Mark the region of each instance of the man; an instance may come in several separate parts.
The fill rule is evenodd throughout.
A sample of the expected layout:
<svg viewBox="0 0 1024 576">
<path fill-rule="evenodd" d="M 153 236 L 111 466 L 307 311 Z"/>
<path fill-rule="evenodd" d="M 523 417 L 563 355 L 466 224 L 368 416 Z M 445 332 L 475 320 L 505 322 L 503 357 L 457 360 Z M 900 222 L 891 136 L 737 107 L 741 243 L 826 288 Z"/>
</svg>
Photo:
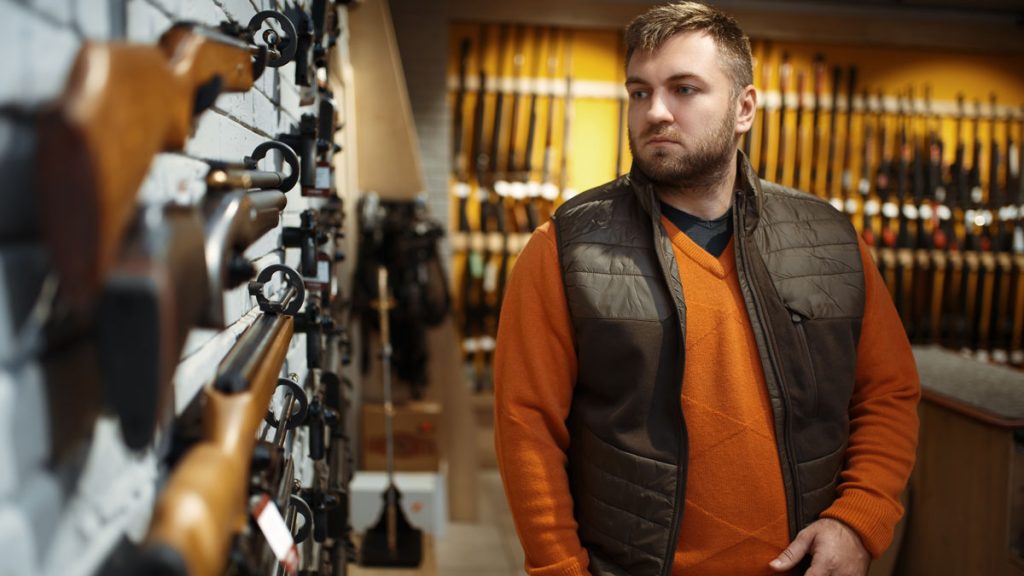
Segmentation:
<svg viewBox="0 0 1024 576">
<path fill-rule="evenodd" d="M 655 7 L 631 23 L 625 34 L 630 143 L 635 162 L 629 174 L 566 202 L 531 239 L 515 265 L 502 312 L 495 363 L 496 448 L 507 495 L 531 575 L 768 575 L 782 572 L 824 576 L 863 576 L 871 558 L 887 549 L 902 509 L 898 501 L 912 467 L 916 443 L 919 384 L 909 345 L 883 283 L 847 218 L 818 198 L 757 179 L 737 144 L 751 127 L 756 109 L 749 42 L 733 19 L 697 2 Z"/>
</svg>

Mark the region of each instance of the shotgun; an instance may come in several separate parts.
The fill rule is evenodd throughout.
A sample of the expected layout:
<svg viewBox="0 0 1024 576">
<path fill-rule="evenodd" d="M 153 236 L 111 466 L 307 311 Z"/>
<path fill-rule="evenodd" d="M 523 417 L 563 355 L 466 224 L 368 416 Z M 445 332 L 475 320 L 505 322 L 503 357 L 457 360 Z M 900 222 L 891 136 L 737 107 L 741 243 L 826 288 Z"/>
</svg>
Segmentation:
<svg viewBox="0 0 1024 576">
<path fill-rule="evenodd" d="M 832 88 L 830 106 L 829 135 L 826 164 L 825 179 L 825 196 L 837 210 L 843 211 L 844 207 L 840 198 L 834 194 L 834 168 L 837 140 L 837 126 L 839 107 L 839 94 L 842 71 L 841 66 L 834 66 L 832 72 Z"/>
<path fill-rule="evenodd" d="M 554 136 L 555 103 L 556 99 L 551 84 L 555 79 L 557 71 L 557 54 L 556 50 L 560 35 L 558 29 L 552 29 L 547 61 L 547 78 L 549 90 L 546 113 L 547 123 L 545 129 L 545 139 L 540 192 L 542 209 L 540 216 L 541 223 L 548 221 L 553 213 L 553 203 L 558 198 L 559 189 L 553 182 Z"/>
<path fill-rule="evenodd" d="M 763 179 L 767 179 L 768 153 L 770 142 L 769 125 L 770 127 L 770 114 L 767 100 L 765 99 L 762 106 L 761 128 L 758 165 L 758 176 Z M 762 89 L 766 95 L 769 88 L 771 77 L 770 67 L 768 65 L 768 56 L 769 44 L 767 42 L 764 49 L 764 59 L 761 65 L 761 81 Z"/>
<path fill-rule="evenodd" d="M 841 188 L 842 210 L 851 216 L 857 212 L 856 202 L 853 198 L 853 174 L 852 169 L 853 147 L 853 132 L 854 98 L 857 75 L 857 67 L 849 66 L 848 71 L 846 98 L 846 123 L 844 152 L 841 179 Z"/>
<path fill-rule="evenodd" d="M 822 189 L 818 187 L 818 166 L 820 161 L 821 129 L 820 119 L 822 106 L 821 101 L 824 88 L 825 66 L 824 55 L 816 54 L 814 60 L 814 89 L 812 113 L 812 146 L 810 163 L 811 167 L 810 180 L 810 190 L 820 197 L 827 197 L 827 192 L 823 193 Z"/>
<path fill-rule="evenodd" d="M 787 104 L 786 99 L 789 88 L 789 81 L 791 73 L 791 69 L 788 52 L 783 52 L 781 61 L 779 67 L 779 91 L 780 101 L 778 125 L 778 131 L 779 135 L 777 148 L 775 181 L 785 186 L 786 135 L 786 126 Z"/>
<path fill-rule="evenodd" d="M 877 240 L 872 224 L 872 220 L 879 210 L 879 203 L 877 199 L 871 198 L 871 186 L 870 171 L 872 159 L 872 153 L 874 146 L 874 127 L 869 121 L 868 117 L 869 93 L 865 90 L 863 94 L 863 101 L 865 105 L 864 113 L 862 117 L 863 131 L 861 158 L 860 175 L 857 188 L 862 200 L 861 236 L 868 247 L 875 248 Z M 875 110 L 875 122 L 877 123 L 881 114 L 880 110 Z"/>
<path fill-rule="evenodd" d="M 119 245 L 135 214 L 135 198 L 155 153 L 182 150 L 198 116 L 215 102 L 221 92 L 246 92 L 267 66 L 282 66 L 294 56 L 294 29 L 285 16 L 275 12 L 259 12 L 246 28 L 225 24 L 219 31 L 194 24 L 174 24 L 154 46 L 133 44 L 85 42 L 78 53 L 62 97 L 38 117 L 38 152 L 34 172 L 43 238 L 72 307 L 83 311 L 93 303 L 102 283 L 112 267 Z M 253 38 L 266 20 L 275 20 L 286 35 L 262 35 L 275 41 L 269 45 L 256 45 Z"/>
<path fill-rule="evenodd" d="M 803 128 L 804 104 L 804 97 L 806 77 L 805 71 L 801 70 L 797 72 L 796 85 L 796 103 L 795 116 L 796 118 L 795 131 L 794 171 L 793 182 L 793 188 L 801 189 L 802 181 L 802 160 L 805 143 L 805 137 Z"/>
<path fill-rule="evenodd" d="M 1012 261 L 1011 286 L 1009 291 L 1011 309 L 1007 314 L 1011 328 L 1008 345 L 1010 365 L 1018 367 L 1024 364 L 1024 352 L 1021 340 L 1024 333 L 1024 220 L 1024 173 L 1021 169 L 1024 162 L 1024 124 L 1024 109 L 1018 110 L 1019 136 L 1014 145 L 1008 146 L 1008 188 L 1016 186 L 1007 199 L 1011 204 L 1007 211 L 1012 223 L 1012 238 L 1011 243 Z"/>
<path fill-rule="evenodd" d="M 219 365 L 216 377 L 202 391 L 202 436 L 172 469 L 169 480 L 159 496 L 140 554 L 138 574 L 187 574 L 191 576 L 213 576 L 222 572 L 228 560 L 232 539 L 246 528 L 248 520 L 251 459 L 257 443 L 257 431 L 266 414 L 282 368 L 293 331 L 293 316 L 302 304 L 304 297 L 303 282 L 295 271 L 279 264 L 263 269 L 255 282 L 250 283 L 248 292 L 256 298 L 262 314 L 242 335 Z M 282 272 L 286 286 L 281 300 L 271 301 L 263 294 L 264 287 L 277 272 Z"/>
<path fill-rule="evenodd" d="M 210 193 L 200 207 L 170 205 L 142 210 L 134 222 L 98 298 L 97 344 L 107 403 L 118 416 L 126 445 L 135 450 L 146 448 L 171 405 L 172 378 L 190 329 L 197 325 L 210 328 L 225 328 L 223 292 L 247 281 L 255 273 L 243 254 L 246 247 L 278 225 L 280 212 L 286 204 L 286 196 L 280 191 L 245 192 Z"/>
<path fill-rule="evenodd" d="M 465 268 L 461 280 L 461 298 L 463 313 L 462 337 L 467 371 L 474 374 L 474 381 L 477 377 L 475 361 L 478 339 L 475 332 L 478 316 L 482 314 L 482 295 L 477 289 L 485 263 L 481 254 L 482 248 L 479 234 L 474 234 L 467 216 L 466 227 L 467 251 Z M 474 122 L 472 134 L 471 153 L 474 160 L 473 167 L 478 194 L 482 191 L 490 162 L 485 140 L 486 98 L 487 94 L 487 76 L 485 57 L 487 50 L 488 30 L 486 25 L 481 25 L 477 50 L 478 84 L 474 107 Z M 486 203 L 480 202 L 479 221 L 481 225 L 486 221 Z"/>
<path fill-rule="evenodd" d="M 559 188 L 562 199 L 567 200 L 576 195 L 576 191 L 570 188 L 569 159 L 571 151 L 572 120 L 574 116 L 573 93 L 573 81 L 572 70 L 573 66 L 572 53 L 573 36 L 571 31 L 567 31 L 563 47 L 563 62 L 565 77 L 565 94 L 563 100 L 562 140 L 559 177 L 560 181 Z"/>
</svg>

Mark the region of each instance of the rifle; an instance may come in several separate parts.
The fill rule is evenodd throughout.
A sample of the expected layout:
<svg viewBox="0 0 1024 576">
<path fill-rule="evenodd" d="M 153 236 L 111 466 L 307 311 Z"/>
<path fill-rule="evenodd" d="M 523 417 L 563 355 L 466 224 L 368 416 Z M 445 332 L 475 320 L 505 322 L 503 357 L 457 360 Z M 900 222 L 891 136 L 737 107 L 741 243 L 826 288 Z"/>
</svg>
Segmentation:
<svg viewBox="0 0 1024 576">
<path fill-rule="evenodd" d="M 977 349 L 979 333 L 979 321 L 980 303 L 978 299 L 980 284 L 984 279 L 980 272 L 982 245 L 974 229 L 983 222 L 983 216 L 978 212 L 983 196 L 980 177 L 980 164 L 982 152 L 982 144 L 979 133 L 980 115 L 980 102 L 975 103 L 976 112 L 973 124 L 973 142 L 972 165 L 967 175 L 967 184 L 964 189 L 969 191 L 969 196 L 966 200 L 964 223 L 964 269 L 961 280 L 961 306 L 965 320 L 961 338 L 961 351 L 968 352 Z"/>
<path fill-rule="evenodd" d="M 520 80 L 524 63 L 523 46 L 525 42 L 525 28 L 519 27 L 517 31 L 513 49 L 512 66 L 512 90 L 509 95 L 512 100 L 509 135 L 507 147 L 506 166 L 505 171 L 506 181 L 497 183 L 496 189 L 501 188 L 505 192 L 498 192 L 511 200 L 517 230 L 528 230 L 528 214 L 523 201 L 526 195 L 525 186 L 516 178 L 520 174 L 518 150 L 516 143 L 518 138 L 521 94 Z"/>
<path fill-rule="evenodd" d="M 787 109 L 786 100 L 786 96 L 789 89 L 789 79 L 791 72 L 788 52 L 783 52 L 779 68 L 779 83 L 780 103 L 778 125 L 779 138 L 777 150 L 775 179 L 779 184 L 784 185 L 785 176 L 786 136 L 785 124 Z"/>
<path fill-rule="evenodd" d="M 912 90 L 904 96 L 900 95 L 900 108 L 898 121 L 899 129 L 898 136 L 900 155 L 897 171 L 897 202 L 900 209 L 898 220 L 898 231 L 896 241 L 896 258 L 894 274 L 894 301 L 908 335 L 913 335 L 912 297 L 914 254 L 909 231 L 909 221 L 917 216 L 913 204 L 909 202 L 907 197 L 911 187 L 910 172 L 913 159 L 913 149 L 910 131 L 912 108 Z"/>
<path fill-rule="evenodd" d="M 949 283 L 950 251 L 956 243 L 951 240 L 952 232 L 952 210 L 949 204 L 950 196 L 947 191 L 943 175 L 943 167 L 944 145 L 940 135 L 941 127 L 941 119 L 931 107 L 930 89 L 926 88 L 926 110 L 927 146 L 929 162 L 927 173 L 927 188 L 932 199 L 931 206 L 932 233 L 931 238 L 932 294 L 929 320 L 931 329 L 927 335 L 931 342 L 940 343 L 944 340 L 946 331 L 944 310 L 946 306 L 947 298 L 945 291 Z"/>
<path fill-rule="evenodd" d="M 878 152 L 880 160 L 875 175 L 875 188 L 881 204 L 880 217 L 881 244 L 878 253 L 878 264 L 879 270 L 895 303 L 896 299 L 895 284 L 895 256 L 896 236 L 892 229 L 891 220 L 899 217 L 900 209 L 898 205 L 892 201 L 892 173 L 894 164 L 893 149 L 890 145 L 888 125 L 888 119 L 884 110 L 884 94 L 879 92 L 878 97 L 880 112 L 878 120 L 879 128 Z"/>
<path fill-rule="evenodd" d="M 874 127 L 869 123 L 867 115 L 869 111 L 869 95 L 866 89 L 863 94 L 863 100 L 865 108 L 862 118 L 863 129 L 862 158 L 858 190 L 862 200 L 862 211 L 861 236 L 867 246 L 874 248 L 877 240 L 872 226 L 872 220 L 879 210 L 879 202 L 870 197 L 871 187 L 870 177 L 871 157 L 874 144 Z M 880 108 L 875 111 L 876 123 L 880 121 L 881 113 Z"/>
<path fill-rule="evenodd" d="M 758 176 L 763 179 L 767 178 L 767 164 L 768 152 L 770 141 L 769 129 L 770 121 L 770 115 L 767 100 L 764 100 L 762 107 L 761 128 L 758 167 Z M 767 63 L 767 55 L 769 46 L 766 41 L 764 50 L 765 54 L 765 58 L 761 65 L 761 83 L 766 94 L 769 88 L 771 75 L 769 67 Z"/>
<path fill-rule="evenodd" d="M 617 178 L 623 174 L 623 140 L 626 135 L 626 121 L 627 97 L 619 96 L 617 106 L 617 118 L 615 142 L 615 159 L 614 178 Z"/>
<path fill-rule="evenodd" d="M 527 134 L 527 139 L 522 169 L 518 180 L 522 185 L 524 191 L 522 200 L 525 205 L 527 220 L 527 230 L 531 232 L 539 225 L 537 208 L 534 200 L 539 194 L 539 186 L 532 181 L 534 147 L 536 135 L 538 92 L 535 86 L 531 93 Z M 531 75 L 531 80 L 536 80 L 539 75 L 543 34 L 542 29 L 536 28 L 534 32 L 534 45 Z"/>
<path fill-rule="evenodd" d="M 563 49 L 563 58 L 565 73 L 565 92 L 563 108 L 562 145 L 560 164 L 560 183 L 559 187 L 563 200 L 567 200 L 576 195 L 575 191 L 569 188 L 569 165 L 568 160 L 571 149 L 571 130 L 574 113 L 573 100 L 572 49 L 573 40 L 571 31 L 567 31 Z"/>
<path fill-rule="evenodd" d="M 510 250 L 507 213 L 509 208 L 508 203 L 510 188 L 507 177 L 499 178 L 499 149 L 502 136 L 504 90 L 499 90 L 496 95 L 495 109 L 491 135 L 490 172 L 496 182 L 494 187 L 499 199 L 493 206 L 497 233 L 501 236 L 499 251 L 500 258 L 496 274 L 485 274 L 485 279 L 496 278 L 485 287 L 485 293 L 497 292 L 496 303 L 492 306 L 488 306 L 487 316 L 499 317 L 505 283 L 507 277 L 509 254 Z M 500 76 L 503 70 L 505 59 L 504 53 L 508 38 L 508 30 L 506 25 L 502 25 L 499 38 L 496 68 L 496 73 Z M 485 371 L 488 364 L 485 352 Z M 484 343 L 489 346 L 489 342 Z"/>
<path fill-rule="evenodd" d="M 278 12 L 259 12 L 245 29 L 237 25 L 223 25 L 219 31 L 194 24 L 176 24 L 163 34 L 156 46 L 85 42 L 78 53 L 63 95 L 53 107 L 40 115 L 37 128 L 39 151 L 34 171 L 42 232 L 71 307 L 83 311 L 93 302 L 114 261 L 119 246 L 135 212 L 135 197 L 156 152 L 182 150 L 197 117 L 214 103 L 219 93 L 248 91 L 266 66 L 282 66 L 294 55 L 294 51 L 278 52 L 296 35 L 290 22 Z M 274 46 L 255 46 L 253 38 L 265 21 L 273 18 L 285 32 Z M 132 101 L 127 104 L 121 99 L 131 87 Z"/>
<path fill-rule="evenodd" d="M 553 136 L 554 132 L 555 95 L 552 89 L 548 95 L 546 116 L 547 120 L 545 131 L 545 146 L 543 160 L 540 193 L 542 204 L 541 223 L 545 222 L 550 219 L 553 211 L 553 204 L 559 194 L 559 189 L 553 182 L 552 168 L 554 152 Z M 556 76 L 557 66 L 556 45 L 559 38 L 559 33 L 558 29 L 552 29 L 550 46 L 548 52 L 548 62 L 547 79 L 550 87 Z"/>
<path fill-rule="evenodd" d="M 795 129 L 796 133 L 796 137 L 794 159 L 794 167 L 793 188 L 801 189 L 802 179 L 802 162 L 803 150 L 805 146 L 805 135 L 802 127 L 804 112 L 804 97 L 806 76 L 805 71 L 801 70 L 797 72 L 796 89 L 797 93 L 796 106 L 796 124 Z"/>
<path fill-rule="evenodd" d="M 842 210 L 851 215 L 855 214 L 857 210 L 856 202 L 852 198 L 853 183 L 852 164 L 853 135 L 852 131 L 854 110 L 853 103 L 857 73 L 857 68 L 851 65 L 848 69 L 848 76 L 846 98 L 846 126 L 843 165 L 841 180 L 841 186 Z"/>
<path fill-rule="evenodd" d="M 458 83 L 453 110 L 454 122 L 453 130 L 452 169 L 453 184 L 451 185 L 452 195 L 457 198 L 457 228 L 458 234 L 453 236 L 453 253 L 465 253 L 468 245 L 470 229 L 468 213 L 468 200 L 470 192 L 469 177 L 469 168 L 464 141 L 464 113 L 467 90 L 467 72 L 472 43 L 469 38 L 464 38 L 460 44 Z M 463 278 L 469 277 L 469 257 L 464 255 L 459 275 Z M 465 314 L 465 293 L 461 294 L 463 314 Z"/>
<path fill-rule="evenodd" d="M 825 65 L 823 54 L 816 54 L 814 60 L 814 94 L 812 114 L 812 141 L 810 185 L 812 191 L 820 197 L 827 197 L 827 192 L 822 193 L 818 185 L 818 167 L 820 160 L 820 130 L 821 100 L 824 88 Z"/>
<path fill-rule="evenodd" d="M 948 259 L 944 291 L 944 322 L 945 326 L 942 344 L 948 348 L 955 349 L 962 347 L 962 335 L 967 329 L 967 322 L 964 296 L 966 269 L 966 238 L 961 236 L 961 230 L 967 231 L 966 212 L 969 205 L 967 198 L 967 171 L 965 165 L 965 146 L 963 136 L 963 119 L 965 115 L 964 97 L 960 93 L 957 98 L 958 110 L 955 119 L 955 129 L 956 139 L 954 160 L 950 168 L 951 191 L 947 198 L 947 204 L 951 209 Z"/>
<path fill-rule="evenodd" d="M 922 131 L 921 145 L 919 145 L 914 120 L 919 115 L 912 113 L 908 121 L 910 132 L 908 138 L 913 154 L 911 184 L 912 193 L 911 218 L 915 226 L 915 236 L 911 243 L 914 258 L 910 276 L 909 298 L 911 302 L 911 331 L 910 336 L 913 342 L 925 342 L 931 333 L 930 314 L 933 291 L 933 272 L 931 262 L 931 237 L 927 228 L 931 222 L 932 214 L 931 206 L 925 196 L 927 184 L 924 165 L 926 154 L 930 154 L 927 138 L 927 130 Z M 914 100 L 912 87 L 909 96 L 912 111 Z M 925 103 L 930 99 L 926 90 Z"/>
<path fill-rule="evenodd" d="M 752 164 L 753 160 L 753 141 L 754 123 L 752 123 L 751 128 L 744 133 L 742 144 L 742 149 L 749 159 Z M 753 41 L 751 41 L 752 55 L 752 66 L 755 71 L 759 65 L 761 67 L 761 59 L 759 55 L 759 51 L 755 51 L 754 48 L 757 44 Z"/>
<path fill-rule="evenodd" d="M 468 38 L 463 38 L 459 45 L 459 86 L 455 94 L 455 105 L 452 109 L 455 117 L 455 125 L 452 130 L 452 174 L 457 182 L 456 186 L 469 188 L 469 168 L 465 150 L 463 132 L 463 124 L 465 116 L 466 96 L 466 77 L 469 66 L 469 54 L 473 42 Z M 468 191 L 464 196 L 459 191 L 455 191 L 459 201 L 459 220 L 464 217 L 466 209 L 465 199 L 469 196 Z"/>
<path fill-rule="evenodd" d="M 833 184 L 835 153 L 837 141 L 836 127 L 837 123 L 839 106 L 839 88 L 841 80 L 842 70 L 840 66 L 834 66 L 832 72 L 832 87 L 830 117 L 829 128 L 829 138 L 827 152 L 825 194 L 829 199 L 830 203 L 838 210 L 842 211 L 844 208 L 841 201 L 834 193 Z"/>
<path fill-rule="evenodd" d="M 251 459 L 257 444 L 256 433 L 276 388 L 293 330 L 292 316 L 297 312 L 304 299 L 302 280 L 295 271 L 280 265 L 273 265 L 263 270 L 255 282 L 249 284 L 249 293 L 256 298 L 262 314 L 242 335 L 219 365 L 216 377 L 201 392 L 202 436 L 184 455 L 174 468 L 158 500 L 133 573 L 158 574 L 187 574 L 191 576 L 211 576 L 221 573 L 226 565 L 233 537 L 247 526 Z M 271 302 L 263 293 L 264 285 L 278 272 L 283 274 L 286 287 L 280 300 Z"/>
<path fill-rule="evenodd" d="M 189 331 L 195 324 L 210 328 L 226 327 L 222 293 L 247 281 L 255 272 L 242 253 L 257 239 L 276 227 L 287 197 L 280 191 L 247 192 L 237 190 L 208 194 L 200 206 L 169 205 L 140 211 L 98 297 L 98 350 L 107 403 L 118 416 L 126 446 L 138 450 L 148 445 L 159 422 L 165 417 L 171 401 L 172 378 Z M 158 211 L 160 218 L 146 217 L 152 211 Z"/>
<path fill-rule="evenodd" d="M 1024 346 L 1022 346 L 1022 334 L 1024 334 L 1024 171 L 1021 166 L 1024 162 L 1024 145 L 1019 145 L 1010 155 L 1009 168 L 1015 180 L 1017 188 L 1014 199 L 1016 212 L 1009 210 L 1014 223 L 1012 244 L 1013 260 L 1013 268 L 1011 288 L 1012 311 L 1006 315 L 1013 320 L 1009 346 L 1010 354 L 1009 360 L 1011 365 L 1019 367 L 1024 363 Z M 1024 143 L 1024 107 L 1019 111 L 1020 129 L 1018 142 Z"/>
<path fill-rule="evenodd" d="M 1007 309 L 1008 277 L 1010 270 L 1010 261 L 1005 249 L 1005 242 L 1002 223 L 999 215 L 1004 203 L 1003 195 L 999 180 L 1000 176 L 1001 153 L 997 135 L 997 102 L 995 94 L 991 94 L 991 103 L 989 162 L 989 191 L 985 218 L 990 250 L 983 259 L 985 280 L 981 313 L 982 317 L 982 334 L 979 353 L 986 357 L 992 347 L 992 360 L 1002 364 L 1006 362 L 1007 350 L 998 348 L 1003 315 Z"/>
<path fill-rule="evenodd" d="M 477 289 L 478 279 L 482 277 L 486 260 L 481 255 L 482 248 L 479 235 L 473 235 L 467 216 L 466 227 L 468 249 L 465 270 L 461 280 L 461 298 L 463 313 L 463 349 L 465 356 L 467 370 L 474 374 L 474 380 L 478 379 L 475 361 L 478 341 L 475 331 L 478 316 L 482 315 L 483 295 Z M 484 184 L 487 169 L 490 162 L 484 139 L 484 128 L 486 109 L 487 75 L 485 64 L 485 58 L 487 42 L 487 26 L 482 24 L 480 34 L 478 52 L 478 87 L 475 101 L 473 135 L 471 146 L 471 153 L 474 159 L 474 173 L 479 195 Z M 487 218 L 485 202 L 481 202 L 479 216 L 480 230 Z"/>
</svg>

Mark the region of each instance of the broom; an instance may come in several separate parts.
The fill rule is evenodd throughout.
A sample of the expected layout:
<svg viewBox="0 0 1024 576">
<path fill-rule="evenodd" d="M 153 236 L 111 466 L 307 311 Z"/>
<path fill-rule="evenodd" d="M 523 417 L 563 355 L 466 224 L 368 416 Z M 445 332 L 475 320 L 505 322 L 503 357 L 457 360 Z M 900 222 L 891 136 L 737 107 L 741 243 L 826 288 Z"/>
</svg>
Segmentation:
<svg viewBox="0 0 1024 576">
<path fill-rule="evenodd" d="M 383 494 L 384 507 L 377 523 L 366 531 L 361 547 L 360 565 L 367 566 L 415 567 L 420 565 L 422 557 L 422 532 L 411 525 L 400 506 L 401 494 L 394 483 L 394 468 L 393 407 L 391 395 L 391 360 L 392 352 L 389 331 L 389 309 L 394 305 L 388 294 L 388 277 L 386 268 L 381 265 L 378 269 L 378 297 L 375 304 L 379 312 L 385 421 L 388 485 Z"/>
</svg>

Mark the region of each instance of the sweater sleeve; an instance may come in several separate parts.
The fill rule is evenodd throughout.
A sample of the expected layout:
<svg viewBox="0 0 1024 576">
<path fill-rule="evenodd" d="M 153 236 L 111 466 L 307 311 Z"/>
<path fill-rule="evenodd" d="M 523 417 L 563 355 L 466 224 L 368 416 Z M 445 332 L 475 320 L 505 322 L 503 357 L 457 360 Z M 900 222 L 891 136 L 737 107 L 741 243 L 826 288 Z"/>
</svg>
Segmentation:
<svg viewBox="0 0 1024 576">
<path fill-rule="evenodd" d="M 553 230 L 547 222 L 535 232 L 517 260 L 509 278 L 500 318 L 494 362 L 496 452 L 506 494 L 517 532 L 525 553 L 527 573 L 533 576 L 588 576 L 588 555 L 579 542 L 566 469 L 569 435 L 565 422 L 568 416 L 577 372 L 577 363 L 572 329 L 561 276 Z"/>
<path fill-rule="evenodd" d="M 918 431 L 917 405 L 920 397 L 920 385 L 916 366 L 906 334 L 891 298 L 865 244 L 861 241 L 860 248 L 865 277 L 865 307 L 857 354 L 855 386 L 850 405 L 850 432 L 846 467 L 841 474 L 837 500 L 821 515 L 841 521 L 857 532 L 869 553 L 877 559 L 891 544 L 894 528 L 903 513 L 900 496 L 906 485 L 914 463 Z"/>
</svg>

